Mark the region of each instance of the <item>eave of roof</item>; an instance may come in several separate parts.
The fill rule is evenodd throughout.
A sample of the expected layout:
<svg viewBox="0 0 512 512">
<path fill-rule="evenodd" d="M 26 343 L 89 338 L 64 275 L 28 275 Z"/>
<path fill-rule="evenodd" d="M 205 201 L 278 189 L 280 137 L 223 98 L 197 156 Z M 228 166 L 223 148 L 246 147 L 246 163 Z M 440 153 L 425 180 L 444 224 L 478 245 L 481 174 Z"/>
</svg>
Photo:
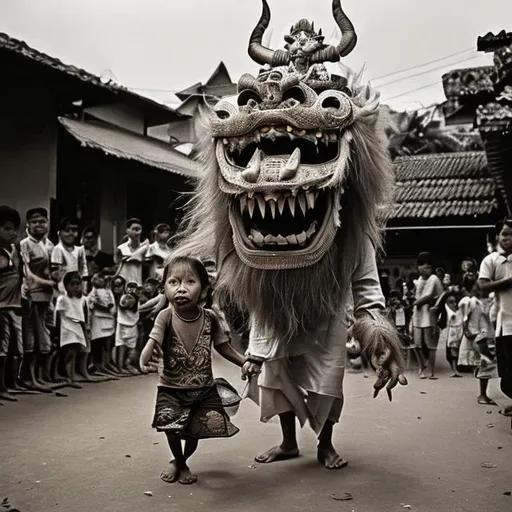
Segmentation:
<svg viewBox="0 0 512 512">
<path fill-rule="evenodd" d="M 173 114 L 179 118 L 180 114 L 170 107 L 154 100 L 141 95 L 128 88 L 118 84 L 110 80 L 106 80 L 81 68 L 63 63 L 60 59 L 50 56 L 31 47 L 25 42 L 12 37 L 4 33 L 0 33 L 0 50 L 5 50 L 31 60 L 37 63 L 74 78 L 80 81 L 111 92 L 115 94 L 124 95 L 133 98 L 150 106 Z"/>
<path fill-rule="evenodd" d="M 385 219 L 422 218 L 466 217 L 492 214 L 498 206 L 495 181 L 488 175 L 485 151 L 421 155 L 397 158 L 394 163 L 396 178 L 393 202 L 382 214 Z"/>
<path fill-rule="evenodd" d="M 149 166 L 171 172 L 188 178 L 197 179 L 200 175 L 200 167 L 198 163 L 172 148 L 168 143 L 124 130 L 99 122 L 86 122 L 59 116 L 59 121 L 66 130 L 83 145 L 92 148 L 101 150 L 105 153 L 123 159 L 134 160 Z"/>
</svg>

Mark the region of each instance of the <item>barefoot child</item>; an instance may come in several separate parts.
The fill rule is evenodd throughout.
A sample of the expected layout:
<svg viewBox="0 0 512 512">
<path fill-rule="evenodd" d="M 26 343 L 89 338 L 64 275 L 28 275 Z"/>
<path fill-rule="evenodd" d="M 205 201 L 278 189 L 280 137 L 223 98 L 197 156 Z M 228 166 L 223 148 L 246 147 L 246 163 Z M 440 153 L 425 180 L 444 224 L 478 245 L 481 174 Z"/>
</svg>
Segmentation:
<svg viewBox="0 0 512 512">
<path fill-rule="evenodd" d="M 446 358 L 450 365 L 453 371 L 451 377 L 458 378 L 462 377 L 457 368 L 458 356 L 463 334 L 463 322 L 462 313 L 458 306 L 457 296 L 455 292 L 446 292 L 443 296 L 438 305 L 439 314 L 438 321 L 438 326 L 440 330 L 439 340 L 445 344 L 446 348 Z"/>
<path fill-rule="evenodd" d="M 68 380 L 70 387 L 81 388 L 77 381 L 75 370 L 77 356 L 81 355 L 87 346 L 87 338 L 88 334 L 87 321 L 87 305 L 85 297 L 82 294 L 82 279 L 80 275 L 76 270 L 65 274 L 62 281 L 66 294 L 58 297 L 56 302 L 55 313 L 56 318 L 55 323 L 60 335 L 60 350 L 63 355 L 63 361 L 65 369 L 65 375 Z"/>
<path fill-rule="evenodd" d="M 479 404 L 492 405 L 496 405 L 494 401 L 488 397 L 487 392 L 489 380 L 492 376 L 488 368 L 494 366 L 492 359 L 493 357 L 488 349 L 488 341 L 490 329 L 490 321 L 485 313 L 484 306 L 480 298 L 480 288 L 478 287 L 476 274 L 467 273 L 463 278 L 463 285 L 467 293 L 459 303 L 463 318 L 463 335 L 460 347 L 458 363 L 460 365 L 471 366 L 474 370 L 475 376 L 479 381 L 479 386 L 480 392 L 477 400 Z"/>
<path fill-rule="evenodd" d="M 208 275 L 204 266 L 199 259 L 188 257 L 176 257 L 168 264 L 163 275 L 165 294 L 170 303 L 169 307 L 159 313 L 148 341 L 141 354 L 140 367 L 147 372 L 147 365 L 155 347 L 161 347 L 163 354 L 163 364 L 160 374 L 153 425 L 159 432 L 165 432 L 174 459 L 161 474 L 161 479 L 167 482 L 178 482 L 184 484 L 196 483 L 197 476 L 192 474 L 187 464 L 189 457 L 196 451 L 199 439 L 234 436 L 239 430 L 230 421 L 223 407 L 238 404 L 241 399 L 233 388 L 224 379 L 214 379 L 212 371 L 211 350 L 212 344 L 220 355 L 237 366 L 243 367 L 246 359 L 232 348 L 228 333 L 222 327 L 217 315 L 211 310 L 202 308 L 198 304 L 206 295 L 209 283 Z M 243 379 L 250 372 L 243 372 Z"/>
<path fill-rule="evenodd" d="M 137 283 L 131 282 L 126 284 L 125 292 L 121 297 L 119 301 L 117 315 L 117 321 L 115 337 L 116 357 L 116 362 L 117 370 L 123 374 L 133 374 L 140 373 L 129 363 L 132 358 L 133 352 L 136 348 L 139 332 L 138 324 L 140 319 L 138 289 Z"/>
</svg>

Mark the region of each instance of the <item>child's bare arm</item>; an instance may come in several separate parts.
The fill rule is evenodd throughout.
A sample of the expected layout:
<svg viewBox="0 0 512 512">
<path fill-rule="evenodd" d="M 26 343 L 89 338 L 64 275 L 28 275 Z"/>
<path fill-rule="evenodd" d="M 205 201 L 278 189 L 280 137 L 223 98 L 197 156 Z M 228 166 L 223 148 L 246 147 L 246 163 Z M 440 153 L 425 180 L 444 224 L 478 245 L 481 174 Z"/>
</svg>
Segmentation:
<svg viewBox="0 0 512 512">
<path fill-rule="evenodd" d="M 508 277 L 500 280 L 492 281 L 488 279 L 482 279 L 482 278 L 478 280 L 478 284 L 480 288 L 484 295 L 488 295 L 493 292 L 498 292 L 506 290 L 512 287 L 512 278 Z"/>
<path fill-rule="evenodd" d="M 235 350 L 229 342 L 226 342 L 215 346 L 216 351 L 223 357 L 230 362 L 240 367 L 242 367 L 246 361 L 245 357 Z"/>
<path fill-rule="evenodd" d="M 143 349 L 140 356 L 139 363 L 141 370 L 145 372 L 148 370 L 147 366 L 149 361 L 151 358 L 156 342 L 154 339 L 150 338 Z"/>
</svg>

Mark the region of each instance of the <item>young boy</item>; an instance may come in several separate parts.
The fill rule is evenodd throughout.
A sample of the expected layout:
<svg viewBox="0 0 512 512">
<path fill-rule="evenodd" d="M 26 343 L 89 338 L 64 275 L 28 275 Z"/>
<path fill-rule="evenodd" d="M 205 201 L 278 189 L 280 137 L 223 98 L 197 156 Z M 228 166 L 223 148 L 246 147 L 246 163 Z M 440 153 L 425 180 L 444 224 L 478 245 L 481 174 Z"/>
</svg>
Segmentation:
<svg viewBox="0 0 512 512">
<path fill-rule="evenodd" d="M 63 277 L 67 272 L 77 271 L 83 280 L 88 277 L 88 271 L 86 255 L 83 246 L 76 246 L 75 244 L 78 237 L 78 222 L 70 218 L 63 218 L 59 227 L 59 242 L 55 247 L 51 255 L 52 270 L 58 279 L 59 285 L 59 291 L 64 294 L 65 290 L 62 283 Z"/>
<path fill-rule="evenodd" d="M 171 235 L 171 227 L 167 224 L 159 224 L 154 228 L 155 237 L 155 241 L 149 246 L 146 257 L 147 261 L 151 264 L 150 277 L 155 278 L 161 281 L 162 279 L 165 263 L 170 257 L 172 254 L 172 249 L 167 244 Z"/>
<path fill-rule="evenodd" d="M 15 244 L 20 226 L 20 216 L 17 211 L 7 206 L 0 206 L 0 399 L 16 401 L 16 398 L 7 390 L 8 378 L 16 388 L 19 366 L 23 352 L 21 310 L 21 293 L 23 265 L 19 249 Z M 13 355 L 11 367 L 8 371 L 8 357 Z"/>
<path fill-rule="evenodd" d="M 435 381 L 434 371 L 436 354 L 438 339 L 435 335 L 435 321 L 431 312 L 431 308 L 435 303 L 437 299 L 443 292 L 443 286 L 439 279 L 433 272 L 433 257 L 431 253 L 427 252 L 423 252 L 418 255 L 417 265 L 420 276 L 416 282 L 416 289 L 415 300 L 413 308 L 413 339 L 414 343 L 413 348 L 419 367 L 420 378 L 424 379 L 429 378 Z M 429 356 L 426 363 L 422 351 L 423 347 L 427 347 Z"/>
<path fill-rule="evenodd" d="M 130 218 L 126 224 L 127 228 L 126 233 L 128 240 L 124 243 L 118 246 L 115 260 L 119 266 L 118 275 L 124 278 L 126 282 L 133 282 L 140 286 L 143 284 L 143 265 L 146 260 L 146 255 L 149 245 L 148 241 L 141 243 L 142 226 L 140 220 L 136 218 Z"/>
<path fill-rule="evenodd" d="M 481 264 L 478 283 L 482 291 L 486 296 L 494 291 L 497 306 L 496 333 L 496 353 L 501 389 L 506 396 L 512 399 L 512 217 L 500 222 L 496 227 L 496 232 L 498 236 L 498 251 L 490 254 L 484 258 Z M 512 406 L 508 406 L 501 413 L 507 416 L 512 416 Z"/>
<path fill-rule="evenodd" d="M 51 278 L 51 255 L 55 245 L 47 238 L 48 232 L 48 211 L 44 208 L 35 208 L 27 211 L 26 216 L 26 229 L 27 237 L 20 241 L 20 249 L 28 272 L 32 274 L 32 279 L 25 279 L 24 294 L 27 303 L 23 326 L 24 334 L 24 363 L 25 377 L 29 388 L 38 388 L 45 385 L 51 381 L 52 345 L 49 330 L 46 321 L 53 296 L 55 283 Z M 43 370 L 40 381 L 38 377 L 39 369 Z M 33 279 L 37 278 L 37 282 Z"/>
</svg>

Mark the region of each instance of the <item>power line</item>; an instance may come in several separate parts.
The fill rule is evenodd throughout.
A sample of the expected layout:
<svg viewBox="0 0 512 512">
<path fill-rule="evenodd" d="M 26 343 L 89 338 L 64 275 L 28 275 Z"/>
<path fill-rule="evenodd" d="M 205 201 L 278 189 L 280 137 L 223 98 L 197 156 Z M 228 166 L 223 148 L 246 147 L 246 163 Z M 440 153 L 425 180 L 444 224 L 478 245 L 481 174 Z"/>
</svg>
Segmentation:
<svg viewBox="0 0 512 512">
<path fill-rule="evenodd" d="M 427 74 L 431 72 L 439 70 L 447 67 L 456 66 L 462 63 L 484 57 L 487 57 L 487 55 L 481 54 L 477 55 L 452 63 L 450 63 L 440 66 L 424 71 L 418 73 L 395 79 L 377 86 L 379 89 L 386 86 L 405 80 Z"/>
<path fill-rule="evenodd" d="M 412 70 L 449 59 L 450 58 L 464 54 L 474 50 L 474 48 L 470 48 L 465 50 L 444 56 L 445 57 L 435 59 L 424 63 L 409 67 L 372 78 L 369 80 L 372 81 L 377 80 Z"/>
<path fill-rule="evenodd" d="M 410 90 L 396 95 L 382 100 L 383 102 L 391 100 L 411 93 L 438 85 L 441 83 L 437 80 L 436 82 Z"/>
</svg>

